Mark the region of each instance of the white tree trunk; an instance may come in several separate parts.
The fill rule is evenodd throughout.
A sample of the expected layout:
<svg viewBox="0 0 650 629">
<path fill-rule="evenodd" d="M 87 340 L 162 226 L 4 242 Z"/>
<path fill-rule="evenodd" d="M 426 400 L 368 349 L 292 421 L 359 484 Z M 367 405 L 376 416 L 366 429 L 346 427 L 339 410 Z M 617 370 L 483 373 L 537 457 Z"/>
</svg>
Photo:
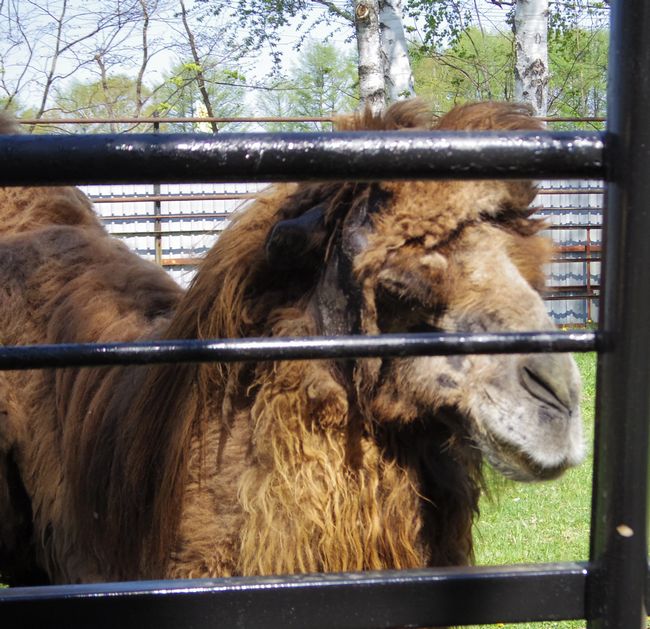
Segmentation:
<svg viewBox="0 0 650 629">
<path fill-rule="evenodd" d="M 379 113 L 385 108 L 386 94 L 381 49 L 378 0 L 355 0 L 355 21 L 359 58 L 359 76 L 360 94 L 362 103 L 369 107 L 374 113 Z"/>
<path fill-rule="evenodd" d="M 548 83 L 549 79 L 547 35 L 549 7 L 549 0 L 517 0 L 515 10 L 514 20 L 515 42 L 515 96 L 517 100 L 529 103 L 533 106 L 536 114 L 540 116 L 545 116 L 547 112 L 548 100 Z"/>
<path fill-rule="evenodd" d="M 402 16 L 402 0 L 379 0 L 379 16 L 385 87 L 389 103 L 390 102 L 415 96 L 414 83 L 409 57 Z"/>
</svg>

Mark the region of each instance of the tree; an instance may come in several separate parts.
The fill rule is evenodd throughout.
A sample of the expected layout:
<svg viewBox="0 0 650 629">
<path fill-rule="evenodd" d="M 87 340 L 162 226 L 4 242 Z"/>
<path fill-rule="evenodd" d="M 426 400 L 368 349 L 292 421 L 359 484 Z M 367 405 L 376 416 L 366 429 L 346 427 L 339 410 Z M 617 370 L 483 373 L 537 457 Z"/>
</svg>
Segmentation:
<svg viewBox="0 0 650 629">
<path fill-rule="evenodd" d="M 163 53 L 175 52 L 179 63 L 191 60 L 195 68 L 194 78 L 202 101 L 208 111 L 212 110 L 204 84 L 203 69 L 209 61 L 229 67 L 236 50 L 225 51 L 221 29 L 215 17 L 195 11 L 191 0 L 88 0 L 84 3 L 72 0 L 2 0 L 0 5 L 0 102 L 7 108 L 14 108 L 19 100 L 34 118 L 48 117 L 50 111 L 63 109 L 73 116 L 70 99 L 61 108 L 61 97 L 78 88 L 78 82 L 103 88 L 92 97 L 95 102 L 101 90 L 108 95 L 100 106 L 109 116 L 115 76 L 129 76 L 133 81 L 133 116 L 138 116 L 150 108 L 150 103 L 160 82 L 153 62 Z"/>
<path fill-rule="evenodd" d="M 355 24 L 358 54 L 358 70 L 361 101 L 374 112 L 379 113 L 384 109 L 386 102 L 386 88 L 384 66 L 382 57 L 381 32 L 379 18 L 379 0 L 355 0 Z"/>
<path fill-rule="evenodd" d="M 53 108 L 43 117 L 58 116 L 81 118 L 118 118 L 137 117 L 141 111 L 141 102 L 149 97 L 149 90 L 138 86 L 137 79 L 123 74 L 105 75 L 101 80 L 90 82 L 75 81 L 63 89 L 56 89 Z M 130 123 L 107 122 L 109 123 L 81 125 L 75 130 L 86 133 L 113 133 L 133 129 L 134 125 Z"/>
<path fill-rule="evenodd" d="M 356 72 L 356 58 L 351 54 L 343 55 L 333 44 L 309 41 L 305 43 L 304 53 L 300 62 L 294 62 L 290 70 L 289 77 L 276 84 L 273 89 L 263 92 L 258 98 L 258 107 L 264 115 L 291 117 L 328 117 L 335 113 L 354 110 L 358 105 L 359 101 Z M 322 129 L 322 123 L 309 122 L 270 126 L 269 130 L 289 130 L 302 131 Z"/>
<path fill-rule="evenodd" d="M 402 0 L 379 0 L 379 7 L 380 11 L 379 17 L 385 88 L 389 102 L 393 102 L 405 98 L 415 96 L 414 81 L 408 51 L 408 46 L 404 30 L 402 4 Z"/>
<path fill-rule="evenodd" d="M 549 53 L 551 76 L 549 87 L 549 114 L 564 117 L 602 117 L 606 116 L 607 96 L 607 76 L 609 41 L 608 31 L 601 29 L 591 31 L 578 28 L 567 30 L 552 30 L 549 39 Z"/>
<path fill-rule="evenodd" d="M 546 116 L 548 107 L 548 84 L 549 80 L 548 59 L 548 40 L 547 36 L 548 26 L 549 4 L 548 0 L 517 0 L 515 5 L 514 18 L 515 60 L 515 96 L 516 100 L 530 104 L 537 115 Z"/>
<path fill-rule="evenodd" d="M 373 108 L 382 108 L 385 100 L 387 82 L 389 96 L 400 98 L 412 94 L 412 78 L 408 61 L 406 40 L 402 21 L 400 0 L 345 0 L 339 3 L 328 0 L 239 0 L 229 3 L 224 3 L 213 0 L 198 0 L 211 7 L 216 13 L 226 15 L 233 26 L 231 41 L 243 42 L 252 50 L 267 45 L 278 66 L 281 59 L 279 44 L 281 31 L 292 24 L 301 36 L 296 46 L 300 48 L 309 33 L 316 25 L 326 23 L 331 27 L 331 33 L 343 26 L 352 38 L 354 32 L 358 37 L 359 51 L 359 77 L 361 93 Z"/>
<path fill-rule="evenodd" d="M 514 98 L 514 33 L 485 33 L 474 27 L 466 30 L 454 44 L 440 51 L 432 51 L 427 47 L 412 47 L 414 73 L 418 94 L 429 101 L 434 111 L 445 112 L 455 104 L 473 100 L 496 99 L 510 100 Z M 551 30 L 549 38 L 549 65 L 550 73 L 548 114 L 552 116 L 585 117 L 605 115 L 608 47 L 608 33 L 604 30 L 573 29 L 569 30 Z"/>
<path fill-rule="evenodd" d="M 156 89 L 156 109 L 161 115 L 173 117 L 236 117 L 241 115 L 244 109 L 244 94 L 243 77 L 237 71 L 219 67 L 222 65 L 208 58 L 204 60 L 206 66 L 199 66 L 193 61 L 181 63 L 174 67 Z M 197 127 L 192 123 L 175 123 L 172 128 L 177 131 L 196 131 Z M 214 133 L 217 129 L 216 122 L 209 125 Z M 206 99 L 211 107 L 209 113 L 205 108 Z M 201 82 L 197 81 L 197 76 L 201 76 Z"/>
<path fill-rule="evenodd" d="M 440 113 L 446 112 L 456 104 L 471 101 L 495 99 L 500 100 L 511 100 L 514 95 L 514 61 L 513 40 L 511 35 L 492 34 L 484 32 L 475 27 L 467 29 L 450 47 L 438 52 L 426 47 L 412 47 L 414 73 L 418 95 L 429 101 L 434 111 Z"/>
<path fill-rule="evenodd" d="M 547 29 L 561 32 L 585 26 L 588 19 L 602 28 L 605 24 L 609 3 L 596 0 L 564 0 L 560 3 L 547 0 L 449 0 L 410 0 L 407 6 L 410 15 L 418 20 L 422 27 L 421 47 L 432 53 L 451 46 L 455 46 L 469 29 L 477 24 L 481 33 L 485 33 L 482 25 L 489 13 L 499 12 L 502 20 L 511 26 L 514 36 L 515 63 L 514 68 L 516 98 L 530 103 L 540 116 L 547 113 L 549 74 L 549 67 L 547 45 Z"/>
<path fill-rule="evenodd" d="M 160 8 L 165 0 L 115 0 L 101 3 L 91 0 L 86 4 L 69 0 L 32 0 L 28 2 L 8 1 L 0 3 L 0 33 L 0 94 L 9 105 L 23 94 L 33 103 L 32 116 L 39 119 L 49 110 L 53 96 L 70 77 L 79 77 L 82 73 L 109 76 L 112 66 L 118 65 L 126 58 L 140 57 L 141 61 L 136 91 L 141 108 L 144 104 L 142 97 L 144 88 L 142 78 L 152 53 L 147 44 L 147 36 L 152 9 Z M 134 54 L 132 46 L 133 37 L 139 28 L 142 33 L 140 54 Z"/>
</svg>

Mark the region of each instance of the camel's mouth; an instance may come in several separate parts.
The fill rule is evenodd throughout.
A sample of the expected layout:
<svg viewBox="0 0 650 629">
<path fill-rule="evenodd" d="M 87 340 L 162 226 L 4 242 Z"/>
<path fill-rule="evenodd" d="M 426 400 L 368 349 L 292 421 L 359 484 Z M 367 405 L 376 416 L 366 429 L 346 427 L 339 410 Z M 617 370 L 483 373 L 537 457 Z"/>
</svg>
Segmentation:
<svg viewBox="0 0 650 629">
<path fill-rule="evenodd" d="M 520 482 L 531 482 L 551 480 L 555 479 L 562 475 L 573 464 L 566 459 L 556 465 L 550 466 L 541 465 L 525 452 L 513 445 L 499 439 L 492 435 L 489 439 L 480 439 L 478 444 L 490 466 L 503 476 L 509 479 Z"/>
<path fill-rule="evenodd" d="M 520 481 L 550 480 L 556 478 L 569 468 L 577 465 L 583 460 L 585 449 L 580 408 L 580 382 L 577 367 L 570 356 L 559 354 L 527 355 L 499 360 L 499 371 L 485 361 L 477 362 L 480 368 L 490 367 L 494 375 L 481 381 L 474 380 L 470 389 L 466 409 L 472 422 L 473 438 L 492 467 L 505 477 Z"/>
<path fill-rule="evenodd" d="M 501 413 L 492 408 L 483 407 L 481 421 L 473 417 L 473 438 L 492 467 L 503 476 L 516 481 L 531 482 L 555 479 L 568 469 L 579 464 L 584 457 L 584 445 L 582 435 L 582 424 L 579 409 L 570 409 L 546 403 L 528 404 L 523 401 L 509 413 Z M 524 421 L 533 417 L 533 421 Z"/>
</svg>

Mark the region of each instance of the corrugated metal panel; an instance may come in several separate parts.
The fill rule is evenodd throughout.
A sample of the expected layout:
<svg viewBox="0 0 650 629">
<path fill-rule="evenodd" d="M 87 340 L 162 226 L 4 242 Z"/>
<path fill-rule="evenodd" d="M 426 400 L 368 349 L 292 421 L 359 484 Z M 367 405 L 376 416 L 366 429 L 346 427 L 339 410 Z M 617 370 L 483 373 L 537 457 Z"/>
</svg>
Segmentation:
<svg viewBox="0 0 650 629">
<path fill-rule="evenodd" d="M 113 197 L 144 197 L 154 195 L 166 196 L 222 194 L 226 195 L 255 193 L 264 188 L 264 184 L 165 184 L 157 187 L 138 185 L 84 186 L 84 192 L 99 201 L 94 205 L 110 233 L 120 238 L 134 251 L 146 259 L 156 260 L 156 228 L 160 231 L 161 264 L 180 285 L 188 286 L 195 272 L 195 261 L 209 250 L 222 230 L 228 225 L 230 215 L 245 203 L 246 199 L 203 199 L 162 201 L 157 204 L 148 200 L 134 200 L 122 202 L 103 202 Z"/>
<path fill-rule="evenodd" d="M 588 325 L 598 321 L 598 301 L 585 297 L 585 287 L 592 287 L 593 294 L 600 285 L 600 262 L 586 260 L 591 257 L 599 259 L 602 242 L 601 230 L 593 226 L 601 225 L 603 195 L 592 190 L 602 188 L 602 181 L 543 181 L 536 202 L 540 208 L 538 215 L 545 216 L 551 226 L 580 225 L 571 229 L 550 229 L 545 233 L 552 238 L 558 249 L 571 246 L 572 250 L 556 254 L 567 260 L 549 264 L 549 298 L 547 303 L 550 314 L 559 325 Z M 130 248 L 147 259 L 156 260 L 156 227 L 159 223 L 161 260 L 165 269 L 181 286 L 188 286 L 195 273 L 195 262 L 211 248 L 220 233 L 228 224 L 230 215 L 248 201 L 244 199 L 204 199 L 160 201 L 157 205 L 152 201 L 139 201 L 96 203 L 97 210 L 111 233 L 123 239 Z M 142 197 L 155 194 L 162 196 L 199 195 L 232 195 L 257 193 L 265 184 L 243 183 L 223 184 L 205 183 L 201 184 L 123 185 L 83 187 L 86 194 L 103 200 L 112 197 Z M 583 188 L 589 192 L 575 193 L 576 188 Z"/>
<path fill-rule="evenodd" d="M 550 314 L 559 326 L 591 325 L 598 321 L 598 300 L 589 297 L 587 293 L 598 295 L 600 283 L 600 262 L 595 260 L 601 258 L 602 230 L 598 228 L 602 223 L 603 194 L 592 191 L 603 188 L 602 182 L 590 180 L 574 181 L 543 182 L 541 188 L 548 193 L 538 195 L 536 202 L 541 208 L 539 212 L 553 226 L 586 226 L 563 229 L 550 229 L 545 232 L 555 243 L 557 252 L 553 259 L 564 258 L 561 262 L 554 262 L 549 265 L 548 275 L 549 297 L 547 303 Z M 579 188 L 586 189 L 584 193 L 573 192 Z M 553 189 L 559 192 L 547 194 Z M 572 191 L 564 194 L 563 189 Z"/>
</svg>

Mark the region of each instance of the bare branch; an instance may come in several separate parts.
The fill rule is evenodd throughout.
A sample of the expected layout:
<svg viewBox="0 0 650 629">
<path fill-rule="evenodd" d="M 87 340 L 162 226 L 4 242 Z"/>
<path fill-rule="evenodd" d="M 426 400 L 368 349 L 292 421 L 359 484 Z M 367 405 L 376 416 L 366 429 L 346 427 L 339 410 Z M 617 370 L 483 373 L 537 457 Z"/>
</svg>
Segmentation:
<svg viewBox="0 0 650 629">
<path fill-rule="evenodd" d="M 329 12 L 339 16 L 354 25 L 354 15 L 351 13 L 339 7 L 335 4 L 327 0 L 311 0 L 313 3 L 318 4 L 327 8 Z"/>
</svg>

